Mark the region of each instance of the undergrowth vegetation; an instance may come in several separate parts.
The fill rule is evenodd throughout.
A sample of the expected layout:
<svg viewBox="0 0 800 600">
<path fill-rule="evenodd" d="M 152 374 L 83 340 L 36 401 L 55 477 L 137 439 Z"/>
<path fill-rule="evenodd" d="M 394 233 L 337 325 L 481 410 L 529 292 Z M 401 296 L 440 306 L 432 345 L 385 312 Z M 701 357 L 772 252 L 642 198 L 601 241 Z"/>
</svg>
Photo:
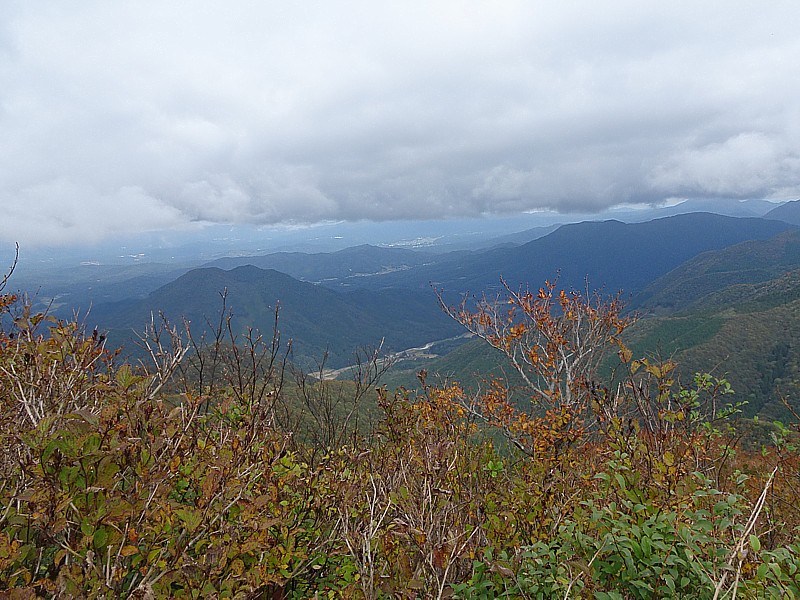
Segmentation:
<svg viewBox="0 0 800 600">
<path fill-rule="evenodd" d="M 375 387 L 384 366 L 375 352 L 364 354 L 350 384 L 294 372 L 277 327 L 269 337 L 234 332 L 224 315 L 207 339 L 154 318 L 141 341 L 149 362 L 123 365 L 96 332 L 30 312 L 29 303 L 0 289 L 0 585 L 2 597 L 267 598 L 790 598 L 800 595 L 800 509 L 797 502 L 800 467 L 793 429 L 776 425 L 773 443 L 758 453 L 739 448 L 732 422 L 738 410 L 727 382 L 702 374 L 683 387 L 674 377 L 675 365 L 632 355 L 621 339 L 629 323 L 616 300 L 562 291 L 549 283 L 535 293 L 510 291 L 470 309 L 444 307 L 465 326 L 505 354 L 526 384 L 523 391 L 497 381 L 470 395 L 457 385 L 425 385 L 420 397 Z M 610 352 L 619 356 L 619 370 L 605 382 L 598 379 L 597 368 Z"/>
</svg>

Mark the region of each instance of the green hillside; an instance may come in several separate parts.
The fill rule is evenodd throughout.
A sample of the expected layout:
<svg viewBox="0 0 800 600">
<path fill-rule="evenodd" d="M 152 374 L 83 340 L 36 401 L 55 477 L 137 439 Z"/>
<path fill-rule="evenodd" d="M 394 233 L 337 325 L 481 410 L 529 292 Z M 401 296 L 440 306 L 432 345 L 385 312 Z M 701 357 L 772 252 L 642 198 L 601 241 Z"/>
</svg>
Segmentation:
<svg viewBox="0 0 800 600">
<path fill-rule="evenodd" d="M 729 289 L 738 284 L 752 284 L 769 281 L 795 268 L 800 268 L 800 231 L 788 231 L 766 240 L 750 240 L 719 250 L 706 252 L 684 263 L 651 284 L 633 300 L 633 308 L 647 314 L 662 314 L 686 309 L 704 301 L 704 297 L 713 294 L 730 295 Z M 735 301 L 735 294 L 726 301 Z"/>
<path fill-rule="evenodd" d="M 718 251 L 705 253 L 685 263 L 649 286 L 634 302 L 643 315 L 662 315 L 655 318 L 643 318 L 632 331 L 635 348 L 641 352 L 658 353 L 676 358 L 685 377 L 694 372 L 712 369 L 730 380 L 740 399 L 748 401 L 747 414 L 784 419 L 788 416 L 781 397 L 796 402 L 800 375 L 800 350 L 795 341 L 800 333 L 800 233 L 791 230 L 768 240 L 746 242 Z"/>
<path fill-rule="evenodd" d="M 759 414 L 768 418 L 783 418 L 787 416 L 780 396 L 796 402 L 800 375 L 800 348 L 796 341 L 800 335 L 800 271 L 793 271 L 768 282 L 735 285 L 708 295 L 692 304 L 691 309 L 676 315 L 642 320 L 633 331 L 632 345 L 639 352 L 658 353 L 676 358 L 685 377 L 697 371 L 713 370 L 717 374 L 730 380 L 740 399 L 749 401 L 746 414 Z"/>
<path fill-rule="evenodd" d="M 794 340 L 800 340 L 800 268 L 763 281 L 768 273 L 782 270 L 781 264 L 790 264 L 798 237 L 795 232 L 769 241 L 743 244 L 731 249 L 705 255 L 670 273 L 649 289 L 658 289 L 659 306 L 682 306 L 683 310 L 659 316 L 644 313 L 627 333 L 626 341 L 637 357 L 646 356 L 675 360 L 679 364 L 678 372 L 683 381 L 690 381 L 696 372 L 709 372 L 729 380 L 739 400 L 747 400 L 745 414 L 771 420 L 789 418 L 781 397 L 796 403 L 800 392 L 800 345 Z M 445 355 L 413 364 L 415 370 L 425 368 L 434 381 L 457 381 L 474 390 L 485 385 L 485 381 L 497 376 L 510 376 L 512 388 L 516 382 L 505 358 L 481 340 L 474 340 Z M 736 283 L 715 290 L 714 277 L 680 280 L 681 273 L 711 273 L 726 262 L 731 267 L 723 272 L 726 279 L 735 282 L 759 279 L 756 283 Z M 389 376 L 388 383 L 415 387 L 414 370 L 401 363 Z M 741 268 L 737 270 L 735 257 L 751 250 L 752 261 L 739 261 Z M 788 249 L 783 255 L 777 253 L 774 264 L 765 258 L 776 247 Z"/>
<path fill-rule="evenodd" d="M 383 377 L 383 383 L 390 389 L 401 387 L 411 390 L 422 390 L 417 375 L 424 368 L 427 372 L 427 382 L 433 384 L 439 384 L 457 382 L 466 388 L 475 389 L 485 386 L 486 382 L 497 377 L 505 378 L 510 372 L 505 359 L 501 353 L 490 346 L 483 340 L 473 338 L 454 349 L 438 357 L 413 360 L 401 360 Z"/>
<path fill-rule="evenodd" d="M 109 341 L 115 344 L 127 342 L 130 349 L 134 331 L 141 331 L 153 312 L 162 312 L 175 322 L 188 318 L 196 336 L 219 321 L 223 291 L 227 291 L 226 305 L 231 312 L 234 331 L 241 333 L 250 327 L 270 336 L 273 329 L 276 306 L 280 306 L 279 327 L 283 341 L 292 340 L 295 360 L 312 367 L 327 353 L 330 367 L 341 367 L 350 363 L 354 351 L 365 346 L 379 346 L 383 340 L 385 352 L 399 351 L 460 333 L 458 327 L 440 311 L 432 291 L 386 290 L 365 295 L 359 291 L 341 293 L 319 286 L 299 281 L 277 271 L 245 266 L 226 271 L 216 268 L 195 269 L 151 293 L 146 299 L 98 306 L 90 314 L 92 324 L 109 331 Z"/>
</svg>

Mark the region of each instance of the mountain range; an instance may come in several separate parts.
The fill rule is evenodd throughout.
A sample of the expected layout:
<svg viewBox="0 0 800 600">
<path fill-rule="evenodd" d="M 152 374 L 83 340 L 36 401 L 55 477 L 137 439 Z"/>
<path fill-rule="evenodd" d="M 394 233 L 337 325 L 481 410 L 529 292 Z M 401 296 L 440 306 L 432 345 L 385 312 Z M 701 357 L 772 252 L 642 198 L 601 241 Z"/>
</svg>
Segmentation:
<svg viewBox="0 0 800 600">
<path fill-rule="evenodd" d="M 727 374 L 755 414 L 781 415 L 779 395 L 793 389 L 795 375 L 800 376 L 800 353 L 791 342 L 800 325 L 800 202 L 790 202 L 766 212 L 768 218 L 700 213 L 678 214 L 642 222 L 590 221 L 553 227 L 539 227 L 503 236 L 482 247 L 444 252 L 364 244 L 332 252 L 288 252 L 226 257 L 199 264 L 83 265 L 77 278 L 66 273 L 43 282 L 41 296 L 55 314 L 65 316 L 91 307 L 86 322 L 108 333 L 109 344 L 119 344 L 133 357 L 136 337 L 154 312 L 162 312 L 173 321 L 189 320 L 196 336 L 219 320 L 223 291 L 235 333 L 240 334 L 251 328 L 271 336 L 277 306 L 282 341 L 292 340 L 294 361 L 311 368 L 325 357 L 330 368 L 347 367 L 356 349 L 383 344 L 383 351 L 399 356 L 390 382 L 413 384 L 415 370 L 424 366 L 433 374 L 479 383 L 482 374 L 501 367 L 501 360 L 486 347 L 459 337 L 464 332 L 441 311 L 434 289 L 449 303 L 497 291 L 503 278 L 510 285 L 536 288 L 557 277 L 559 287 L 619 292 L 639 321 L 631 331 L 631 343 L 637 352 L 674 356 L 683 366 L 685 376 L 698 369 Z M 426 348 L 424 352 L 403 352 L 415 348 Z"/>
<path fill-rule="evenodd" d="M 340 366 L 354 348 L 384 340 L 389 350 L 402 350 L 454 335 L 456 328 L 441 313 L 431 286 L 446 290 L 448 301 L 456 301 L 464 292 L 491 292 L 503 277 L 513 286 L 521 284 L 538 287 L 547 279 L 558 277 L 561 286 L 602 288 L 612 294 L 622 289 L 632 297 L 664 274 L 705 251 L 728 247 L 744 240 L 765 240 L 794 228 L 780 221 L 696 213 L 631 224 L 612 221 L 571 224 L 521 245 L 437 254 L 400 249 L 360 246 L 329 254 L 276 253 L 257 257 L 223 259 L 185 273 L 144 296 L 136 295 L 119 302 L 96 302 L 91 316 L 98 325 L 111 330 L 113 340 L 122 332 L 142 326 L 152 311 L 161 311 L 175 319 L 183 317 L 202 325 L 220 310 L 220 292 L 226 289 L 237 327 L 254 326 L 262 331 L 271 330 L 275 304 L 281 302 L 281 328 L 293 339 L 298 355 L 308 358 L 328 350 L 333 365 Z"/>
</svg>

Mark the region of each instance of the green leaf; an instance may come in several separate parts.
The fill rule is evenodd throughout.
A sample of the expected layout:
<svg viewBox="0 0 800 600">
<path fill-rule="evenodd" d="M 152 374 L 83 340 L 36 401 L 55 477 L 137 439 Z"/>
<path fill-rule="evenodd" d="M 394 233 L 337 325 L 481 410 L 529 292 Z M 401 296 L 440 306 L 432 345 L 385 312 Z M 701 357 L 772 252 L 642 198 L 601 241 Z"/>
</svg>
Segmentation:
<svg viewBox="0 0 800 600">
<path fill-rule="evenodd" d="M 95 548 L 99 549 L 103 548 L 107 545 L 109 536 L 108 530 L 104 527 L 99 527 L 95 532 L 93 538 L 93 543 Z"/>
<path fill-rule="evenodd" d="M 202 515 L 199 511 L 188 509 L 178 509 L 175 513 L 181 521 L 185 524 L 187 529 L 191 532 L 195 531 L 202 521 Z"/>
<path fill-rule="evenodd" d="M 749 539 L 749 541 L 750 545 L 754 552 L 758 553 L 760 551 L 761 547 L 760 541 L 758 537 L 754 534 L 750 534 Z"/>
<path fill-rule="evenodd" d="M 42 453 L 41 458 L 41 463 L 46 463 L 55 451 L 56 449 L 60 449 L 60 440 L 51 440 L 47 445 Z"/>
<path fill-rule="evenodd" d="M 94 527 L 92 523 L 88 521 L 83 521 L 81 524 L 81 531 L 84 535 L 88 536 L 93 535 L 94 531 Z"/>
<path fill-rule="evenodd" d="M 100 448 L 101 442 L 101 438 L 99 434 L 93 433 L 86 438 L 83 442 L 83 451 L 88 454 L 96 451 Z"/>
</svg>

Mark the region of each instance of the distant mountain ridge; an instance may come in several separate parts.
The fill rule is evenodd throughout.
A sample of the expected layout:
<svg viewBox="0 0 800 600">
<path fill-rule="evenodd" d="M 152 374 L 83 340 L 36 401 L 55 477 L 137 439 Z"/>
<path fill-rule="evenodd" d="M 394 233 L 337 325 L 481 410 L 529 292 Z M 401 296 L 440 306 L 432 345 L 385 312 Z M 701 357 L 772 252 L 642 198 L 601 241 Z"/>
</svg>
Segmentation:
<svg viewBox="0 0 800 600">
<path fill-rule="evenodd" d="M 645 219 L 623 219 L 627 222 L 643 221 L 683 214 L 705 212 L 734 217 L 760 217 L 767 218 L 766 214 L 775 207 L 775 203 L 762 199 L 735 200 L 731 199 L 711 199 L 696 198 L 686 200 L 674 205 L 641 211 Z M 631 216 L 630 211 L 625 216 Z"/>
<path fill-rule="evenodd" d="M 431 282 L 456 294 L 489 290 L 497 286 L 501 274 L 512 285 L 528 283 L 537 286 L 560 270 L 562 284 L 582 288 L 587 277 L 590 286 L 633 293 L 695 254 L 752 238 L 761 239 L 777 232 L 768 226 L 765 231 L 755 231 L 747 219 L 690 213 L 646 222 L 586 222 L 563 226 L 547 235 L 548 227 L 540 227 L 495 238 L 492 243 L 479 249 L 439 253 L 394 247 L 361 245 L 330 253 L 279 252 L 264 255 L 231 257 L 205 264 L 228 269 L 248 264 L 284 272 L 300 280 L 320 283 L 335 289 L 368 289 L 401 288 L 427 290 Z M 152 263 L 72 266 L 50 272 L 29 270 L 23 261 L 17 278 L 28 291 L 42 290 L 38 297 L 40 305 L 68 318 L 74 308 L 85 312 L 90 306 L 136 297 L 141 298 L 201 263 L 156 264 Z M 737 203 L 735 210 L 763 210 L 762 203 L 751 203 Z M 722 232 L 722 240 L 705 239 L 706 234 Z M 698 230 L 686 224 L 705 220 Z M 649 211 L 637 211 L 639 217 Z"/>
<path fill-rule="evenodd" d="M 618 221 L 588 222 L 565 225 L 550 234 L 520 246 L 472 253 L 422 266 L 405 272 L 388 274 L 378 280 L 364 281 L 365 285 L 380 283 L 388 287 L 424 286 L 429 282 L 450 292 L 463 293 L 468 291 L 476 293 L 497 288 L 501 276 L 513 287 L 520 285 L 540 286 L 545 280 L 560 276 L 559 282 L 563 287 L 583 289 L 587 282 L 591 289 L 601 288 L 612 294 L 621 290 L 628 294 L 635 294 L 659 277 L 702 252 L 719 249 L 751 239 L 766 239 L 795 227 L 784 222 L 750 217 L 729 217 L 707 213 L 694 213 L 662 218 L 647 222 L 626 224 Z"/>
<path fill-rule="evenodd" d="M 280 305 L 279 328 L 284 342 L 292 339 L 297 360 L 309 364 L 328 353 L 332 367 L 348 365 L 354 351 L 361 347 L 383 343 L 386 351 L 402 350 L 461 333 L 456 324 L 441 312 L 431 291 L 423 293 L 408 290 L 371 293 L 366 299 L 361 291 L 340 293 L 321 286 L 299 281 L 285 274 L 252 266 L 241 266 L 228 271 L 213 267 L 194 269 L 153 292 L 146 298 L 96 306 L 90 314 L 93 324 L 108 330 L 110 343 L 131 342 L 131 331 L 141 331 L 153 312 L 163 312 L 175 323 L 186 317 L 191 323 L 195 334 L 199 335 L 209 322 L 216 322 L 222 306 L 221 293 L 227 292 L 227 307 L 232 311 L 234 328 L 241 333 L 249 326 L 267 335 L 272 334 L 276 303 Z"/>
<path fill-rule="evenodd" d="M 301 281 L 280 271 L 248 265 L 226 270 L 213 266 L 191 270 L 143 298 L 95 305 L 90 316 L 101 329 L 111 329 L 111 340 L 127 338 L 131 329 L 140 331 L 152 311 L 162 311 L 174 320 L 184 316 L 201 327 L 221 309 L 220 293 L 226 289 L 238 331 L 248 326 L 271 332 L 276 301 L 281 303 L 281 329 L 285 339 L 293 338 L 297 355 L 309 359 L 330 353 L 332 367 L 346 364 L 355 348 L 385 340 L 387 350 L 404 350 L 461 333 L 458 327 L 441 312 L 430 285 L 446 290 L 450 302 L 468 290 L 478 294 L 498 287 L 501 275 L 513 286 L 528 281 L 533 288 L 559 275 L 560 286 L 582 288 L 588 283 L 591 290 L 601 286 L 608 294 L 621 290 L 633 295 L 669 271 L 706 250 L 723 248 L 744 240 L 763 239 L 797 228 L 779 221 L 698 213 L 664 218 L 645 223 L 627 224 L 618 221 L 588 222 L 563 226 L 546 236 L 519 246 L 433 256 L 407 250 L 361 246 L 327 255 L 276 254 L 259 257 L 227 259 L 216 264 L 233 265 L 240 261 L 290 265 L 294 271 L 317 277 L 328 274 L 348 285 L 335 290 Z"/>
<path fill-rule="evenodd" d="M 254 256 L 220 258 L 203 266 L 222 268 L 226 270 L 241 266 L 250 265 L 264 269 L 273 269 L 287 274 L 302 281 L 321 283 L 329 281 L 338 281 L 340 285 L 345 284 L 346 280 L 396 270 L 404 270 L 434 260 L 429 253 L 400 248 L 388 248 L 365 244 L 329 253 L 317 253 L 283 252 Z"/>
<path fill-rule="evenodd" d="M 787 222 L 756 217 L 732 217 L 709 213 L 687 213 L 636 223 L 625 223 L 618 221 L 589 221 L 561 226 L 549 233 L 522 244 L 512 244 L 486 249 L 435 254 L 396 248 L 386 248 L 364 245 L 326 254 L 278 253 L 259 256 L 218 259 L 208 265 L 226 268 L 248 264 L 264 268 L 273 268 L 304 281 L 318 282 L 336 288 L 365 288 L 374 290 L 388 288 L 426 289 L 431 285 L 456 293 L 479 292 L 496 288 L 501 276 L 512 286 L 523 284 L 537 286 L 558 274 L 563 287 L 583 288 L 588 280 L 589 288 L 602 288 L 611 293 L 621 290 L 628 294 L 635 294 L 659 277 L 702 252 L 719 249 L 751 239 L 765 239 L 795 227 Z M 526 234 L 532 236 L 545 232 L 540 229 Z M 526 238 L 524 231 L 520 237 L 508 237 L 517 240 Z"/>
<path fill-rule="evenodd" d="M 800 226 L 800 200 L 795 200 L 787 202 L 776 207 L 764 215 L 765 218 L 775 219 Z"/>
</svg>

